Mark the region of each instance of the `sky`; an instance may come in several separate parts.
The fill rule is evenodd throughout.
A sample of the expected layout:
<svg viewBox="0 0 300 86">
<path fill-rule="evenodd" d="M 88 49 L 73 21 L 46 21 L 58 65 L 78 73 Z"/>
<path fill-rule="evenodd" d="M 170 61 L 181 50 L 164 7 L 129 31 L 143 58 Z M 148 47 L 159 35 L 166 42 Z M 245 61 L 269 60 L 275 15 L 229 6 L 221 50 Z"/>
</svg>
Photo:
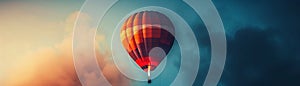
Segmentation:
<svg viewBox="0 0 300 86">
<path fill-rule="evenodd" d="M 57 62 L 58 63 L 64 65 L 63 62 L 59 62 L 59 56 L 55 56 L 57 51 L 55 47 L 62 45 L 64 40 L 67 40 L 67 36 L 70 36 L 70 31 L 64 31 L 70 28 L 70 23 L 74 23 L 67 18 L 70 17 L 80 8 L 81 2 L 72 2 L 68 5 L 63 4 L 56 2 L 42 2 L 30 1 L 26 2 L 18 1 L 0 1 L 0 11 L 1 15 L 0 16 L 1 19 L 0 24 L 0 37 L 1 41 L 0 56 L 0 83 L 5 85 L 14 85 L 18 84 L 23 85 L 35 85 L 33 84 L 29 84 L 30 81 L 38 80 L 38 78 L 34 78 L 39 70 L 50 70 L 45 67 L 38 65 L 50 66 L 48 67 L 52 68 L 56 67 L 51 65 Z M 50 72 L 42 71 L 46 73 L 40 73 L 41 77 L 45 76 Z M 71 58 L 63 58 L 63 60 L 68 62 L 71 61 Z M 52 70 L 61 70 L 59 68 Z M 49 62 L 46 60 L 50 60 Z"/>
<path fill-rule="evenodd" d="M 0 5 L 1 19 L 1 30 L 0 28 L 1 36 L 1 50 L 1 59 L 18 58 L 23 55 L 44 46 L 50 46 L 60 42 L 66 34 L 65 28 L 69 28 L 67 24 L 68 22 L 67 18 L 71 15 L 78 10 L 81 4 L 80 2 L 71 2 L 72 5 L 70 6 L 62 4 L 52 3 L 45 5 L 47 3 L 35 2 L 5 1 L 1 1 Z M 9 63 L 9 61 L 3 61 Z"/>
<path fill-rule="evenodd" d="M 300 76 L 299 61 L 300 61 L 299 56 L 300 46 L 298 45 L 300 41 L 299 37 L 300 27 L 298 23 L 300 18 L 298 15 L 300 14 L 299 7 L 300 2 L 297 0 L 284 0 L 286 1 L 278 0 L 228 0 L 224 1 L 220 0 L 214 0 L 216 6 L 219 11 L 226 29 L 229 33 L 227 41 L 228 45 L 228 54 L 225 69 L 221 80 L 219 84 L 222 86 L 258 86 L 262 85 L 275 86 L 280 86 L 284 85 L 291 86 L 295 86 L 300 84 L 298 80 Z M 225 22 L 227 21 L 233 21 L 231 22 Z"/>
<path fill-rule="evenodd" d="M 300 13 L 299 0 L 212 0 L 218 10 L 224 24 L 227 40 L 227 57 L 224 71 L 218 86 L 263 86 L 267 85 L 276 86 L 296 86 L 300 85 L 298 81 L 300 77 L 300 45 L 300 23 Z M 67 0 L 65 1 L 0 1 L 0 81 L 0 86 L 17 86 L 21 85 L 42 86 L 46 85 L 77 86 L 81 85 L 76 74 L 73 64 L 72 55 L 72 32 L 73 24 L 80 8 L 84 1 L 82 0 L 71 1 Z M 163 5 L 174 9 L 173 11 L 178 12 L 182 17 L 188 21 L 194 31 L 199 33 L 195 33 L 199 43 L 201 55 L 201 62 L 199 72 L 194 85 L 198 86 L 203 84 L 210 62 L 210 44 L 207 31 L 203 23 L 198 18 L 192 10 L 187 10 L 187 6 L 178 6 L 173 4 Z M 110 38 L 104 32 L 98 31 L 96 40 L 99 47 L 95 49 L 100 51 L 97 53 L 99 65 L 104 72 L 104 74 L 113 85 L 147 85 L 147 84 L 129 79 L 122 75 L 114 65 L 111 58 L 109 50 L 97 49 L 107 46 L 107 42 Z M 123 17 L 119 15 L 131 9 L 123 9 L 124 7 L 137 8 L 142 5 L 148 4 L 129 5 L 134 3 L 123 1 L 123 5 L 113 7 L 106 17 L 103 18 L 109 22 L 102 22 L 99 26 L 110 27 L 110 22 L 116 21 L 113 17 Z M 160 84 L 168 85 L 174 77 L 169 75 L 176 75 L 176 72 L 168 71 L 164 71 L 156 81 Z M 169 59 L 174 62 L 169 63 L 171 67 L 166 70 L 171 70 L 178 69 L 179 64 L 178 57 Z M 179 51 L 176 50 L 178 46 L 174 46 L 174 50 L 170 52 L 171 55 L 178 56 Z M 172 3 L 179 3 L 179 0 Z M 165 79 L 167 79 L 163 82 L 158 82 Z"/>
</svg>

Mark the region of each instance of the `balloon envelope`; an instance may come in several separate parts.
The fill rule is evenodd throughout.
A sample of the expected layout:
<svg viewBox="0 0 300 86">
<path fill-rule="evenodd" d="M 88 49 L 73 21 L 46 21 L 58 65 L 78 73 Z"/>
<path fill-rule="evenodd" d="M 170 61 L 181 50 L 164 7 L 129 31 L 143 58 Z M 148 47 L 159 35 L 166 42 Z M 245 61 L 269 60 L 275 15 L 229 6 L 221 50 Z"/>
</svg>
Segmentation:
<svg viewBox="0 0 300 86">
<path fill-rule="evenodd" d="M 154 70 L 165 57 L 165 56 L 160 55 L 156 55 L 154 54 L 159 54 L 162 52 L 157 52 L 157 49 L 154 48 L 158 47 L 165 52 L 165 55 L 168 54 L 172 46 L 174 41 L 174 36 L 171 34 L 174 34 L 174 27 L 172 23 L 168 17 L 161 13 L 154 11 L 143 11 L 134 14 L 129 17 L 124 23 L 121 30 L 120 36 L 123 46 L 126 50 L 130 56 L 137 64 L 140 67 L 145 71 L 147 71 L 148 66 L 152 70 Z M 149 54 L 151 53 L 155 55 L 151 55 Z"/>
</svg>

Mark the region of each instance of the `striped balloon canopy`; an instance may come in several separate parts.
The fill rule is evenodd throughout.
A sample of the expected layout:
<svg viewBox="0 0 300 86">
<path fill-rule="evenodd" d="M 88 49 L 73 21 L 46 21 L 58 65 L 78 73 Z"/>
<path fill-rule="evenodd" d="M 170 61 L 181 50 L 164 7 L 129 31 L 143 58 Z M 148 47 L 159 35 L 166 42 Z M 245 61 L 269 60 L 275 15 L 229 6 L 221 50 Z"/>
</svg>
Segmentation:
<svg viewBox="0 0 300 86">
<path fill-rule="evenodd" d="M 120 36 L 123 46 L 126 50 L 130 56 L 136 63 L 138 66 L 146 72 L 148 71 L 148 73 L 156 68 L 165 57 L 165 56 L 156 55 L 154 54 L 158 54 L 161 52 L 152 52 L 153 48 L 158 47 L 164 51 L 166 56 L 167 53 L 168 54 L 174 42 L 174 27 L 172 23 L 169 18 L 165 15 L 159 12 L 153 11 L 141 11 L 143 12 L 138 12 L 130 16 L 124 23 L 121 30 Z M 150 55 L 150 51 L 151 52 L 155 55 Z"/>
</svg>

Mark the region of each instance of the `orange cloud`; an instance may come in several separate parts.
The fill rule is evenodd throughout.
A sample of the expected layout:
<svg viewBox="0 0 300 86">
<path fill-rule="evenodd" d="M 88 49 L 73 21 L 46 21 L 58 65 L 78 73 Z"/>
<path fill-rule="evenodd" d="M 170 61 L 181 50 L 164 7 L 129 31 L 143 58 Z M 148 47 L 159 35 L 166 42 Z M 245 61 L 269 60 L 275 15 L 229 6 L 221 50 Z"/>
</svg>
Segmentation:
<svg viewBox="0 0 300 86">
<path fill-rule="evenodd" d="M 4 83 L 5 86 L 82 86 L 78 78 L 73 64 L 72 47 L 72 35 L 67 35 L 61 43 L 53 46 L 42 48 L 31 54 L 19 60 L 16 60 L 15 64 L 19 64 L 13 68 L 9 71 L 8 78 Z M 103 73 L 106 78 L 113 86 L 128 85 L 130 84 L 128 79 L 120 73 L 114 64 L 111 58 L 110 53 L 107 49 L 104 53 L 100 53 L 99 49 L 100 48 L 96 47 L 97 55 L 97 59 L 99 63 L 99 67 L 101 68 Z M 72 32 L 72 22 L 74 22 L 76 17 L 73 15 L 78 15 L 78 11 L 72 14 L 66 20 L 66 32 Z M 105 37 L 104 35 L 98 35 L 99 39 L 97 42 L 102 42 Z M 90 74 L 89 77 L 93 77 L 98 78 Z M 102 43 L 95 43 L 100 44 Z M 87 24 L 89 23 L 84 23 Z M 72 33 L 67 33 L 70 34 Z"/>
</svg>

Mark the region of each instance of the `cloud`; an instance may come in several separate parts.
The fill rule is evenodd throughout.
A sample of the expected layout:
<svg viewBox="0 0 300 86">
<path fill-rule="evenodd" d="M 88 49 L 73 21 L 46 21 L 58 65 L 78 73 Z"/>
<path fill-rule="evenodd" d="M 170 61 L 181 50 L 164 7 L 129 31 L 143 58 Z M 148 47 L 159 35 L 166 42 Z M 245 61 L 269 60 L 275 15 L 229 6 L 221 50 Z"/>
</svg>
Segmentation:
<svg viewBox="0 0 300 86">
<path fill-rule="evenodd" d="M 299 65 L 300 67 L 299 61 L 300 61 L 298 52 L 300 48 L 298 45 L 300 41 L 299 39 L 300 35 L 295 32 L 300 32 L 295 28 L 282 29 L 282 27 L 270 28 L 266 29 L 253 26 L 247 26 L 249 27 L 240 28 L 236 33 L 233 39 L 228 39 L 228 55 L 225 68 L 220 84 L 224 85 L 233 86 L 248 86 L 269 85 L 273 86 L 282 85 L 286 85 L 290 86 L 295 85 L 299 85 L 298 81 L 297 81 L 300 76 L 299 73 L 300 72 Z"/>
<path fill-rule="evenodd" d="M 10 74 L 7 85 L 8 86 L 50 86 L 48 85 L 53 86 L 53 85 L 60 86 L 77 86 L 81 84 L 78 81 L 74 67 L 72 63 L 72 55 L 70 50 L 62 50 L 65 49 L 70 49 L 72 48 L 68 46 L 64 46 L 62 47 L 54 47 L 44 48 L 37 51 L 31 55 L 27 56 L 23 59 L 19 60 L 16 64 L 18 64 L 13 71 L 10 72 Z M 68 39 L 64 42 L 72 42 L 70 41 L 66 41 L 70 39 Z"/>
<path fill-rule="evenodd" d="M 21 59 L 15 61 L 15 64 L 19 64 L 11 69 L 9 72 L 8 78 L 5 82 L 4 86 L 81 86 L 80 82 L 78 78 L 73 64 L 72 49 L 72 30 L 75 19 L 79 12 L 74 12 L 66 19 L 65 23 L 66 29 L 65 27 L 66 34 L 67 34 L 62 42 L 58 44 L 48 47 L 41 48 L 32 54 L 28 55 Z M 129 80 L 118 71 L 111 58 L 109 50 L 104 50 L 104 52 L 100 53 L 99 49 L 100 48 L 96 47 L 97 55 L 97 59 L 99 63 L 99 67 L 104 71 L 102 71 L 107 80 L 114 86 L 129 85 Z M 97 36 L 97 42 L 103 42 L 106 36 L 99 34 Z M 87 17 L 84 17 L 85 22 L 83 26 L 88 25 L 88 15 L 84 14 Z M 91 77 L 98 78 L 92 74 L 86 74 L 87 77 Z M 85 85 L 92 85 L 89 83 Z M 95 43 L 98 44 L 103 44 L 101 43 Z M 101 45 L 104 46 L 106 45 Z"/>
<path fill-rule="evenodd" d="M 299 24 L 298 24 L 300 17 L 296 15 L 300 15 L 299 4 L 299 0 L 289 0 L 287 1 L 277 0 L 214 0 L 213 1 L 219 12 L 225 27 L 227 39 L 227 56 L 225 68 L 219 84 L 221 86 L 258 86 L 262 85 L 279 86 L 283 85 L 292 86 L 298 86 L 299 84 L 297 80 L 300 76 L 299 61 L 300 61 L 298 52 L 300 48 L 299 43 L 300 43 L 299 36 Z M 205 78 L 205 74 L 198 73 L 197 82 L 206 79 L 204 78 L 200 79 L 202 74 Z M 194 86 L 195 85 L 202 85 L 201 83 L 195 82 Z M 201 65 L 203 62 L 201 58 Z"/>
</svg>

